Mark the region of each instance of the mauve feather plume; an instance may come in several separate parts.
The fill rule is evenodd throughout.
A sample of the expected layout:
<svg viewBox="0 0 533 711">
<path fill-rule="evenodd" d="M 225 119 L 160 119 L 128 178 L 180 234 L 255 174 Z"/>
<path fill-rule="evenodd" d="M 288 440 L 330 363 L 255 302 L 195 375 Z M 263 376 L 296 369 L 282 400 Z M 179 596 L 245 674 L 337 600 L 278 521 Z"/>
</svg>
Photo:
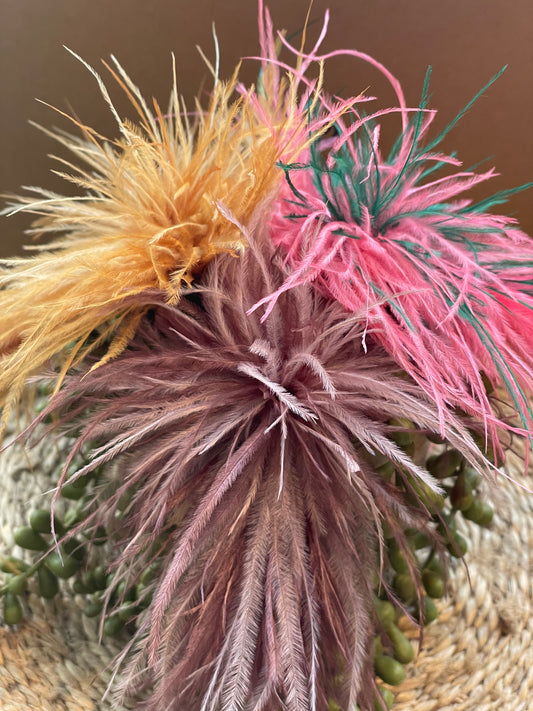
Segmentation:
<svg viewBox="0 0 533 711">
<path fill-rule="evenodd" d="M 370 452 L 394 463 L 405 482 L 420 480 L 435 490 L 436 482 L 392 441 L 387 423 L 393 417 L 408 418 L 420 430 L 436 433 L 440 425 L 436 406 L 367 333 L 364 348 L 365 315 L 349 313 L 337 302 L 325 299 L 312 285 L 302 284 L 280 295 L 266 322 L 248 309 L 285 282 L 289 275 L 264 228 L 265 215 L 261 210 L 247 227 L 248 249 L 238 258 L 221 255 L 211 261 L 193 290 L 176 306 L 162 304 L 149 312 L 127 350 L 118 358 L 87 374 L 70 375 L 42 417 L 55 410 L 67 428 L 82 428 L 75 449 L 92 447 L 92 463 L 79 471 L 79 477 L 104 462 L 109 473 L 115 460 L 118 472 L 109 491 L 103 483 L 89 524 L 110 526 L 117 551 L 109 564 L 117 579 L 133 584 L 159 551 L 162 565 L 120 683 L 123 693 L 131 694 L 146 682 L 154 687 L 145 707 L 154 710 L 325 711 L 331 698 L 345 708 L 373 709 L 375 684 L 369 643 L 375 624 L 372 605 L 375 575 L 379 573 L 383 523 L 389 527 L 413 563 L 403 532 L 408 525 L 429 532 L 430 511 L 410 503 L 370 465 Z M 482 471 L 488 470 L 461 420 L 449 416 L 445 427 L 448 440 Z M 117 524 L 119 502 L 128 491 L 132 498 Z"/>
</svg>

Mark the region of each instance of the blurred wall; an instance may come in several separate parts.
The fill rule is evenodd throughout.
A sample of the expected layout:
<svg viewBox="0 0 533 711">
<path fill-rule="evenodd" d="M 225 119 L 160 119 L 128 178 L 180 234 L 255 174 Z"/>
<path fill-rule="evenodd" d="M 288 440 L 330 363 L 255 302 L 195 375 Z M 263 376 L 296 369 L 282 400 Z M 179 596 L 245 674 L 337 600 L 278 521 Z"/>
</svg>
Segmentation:
<svg viewBox="0 0 533 711">
<path fill-rule="evenodd" d="M 56 166 L 47 154 L 61 151 L 60 147 L 28 123 L 28 119 L 48 127 L 55 125 L 69 129 L 68 122 L 48 107 L 35 101 L 35 97 L 62 109 L 73 110 L 83 121 L 112 137 L 117 130 L 91 76 L 61 45 L 65 44 L 97 68 L 100 60 L 114 53 L 148 98 L 153 95 L 165 106 L 171 81 L 170 51 L 176 55 L 180 88 L 187 99 L 194 97 L 203 81 L 209 87 L 209 75 L 194 45 L 200 44 L 208 56 L 214 56 L 211 23 L 215 22 L 221 50 L 221 76 L 227 76 L 240 57 L 257 53 L 256 0 L 0 0 L 0 76 L 2 109 L 0 113 L 0 193 L 18 192 L 21 185 L 36 185 L 68 193 L 69 188 L 49 171 Z M 331 8 L 331 24 L 324 48 L 352 47 L 371 54 L 389 67 L 402 83 L 410 105 L 417 105 L 427 64 L 433 66 L 431 106 L 440 109 L 435 128 L 443 127 L 505 63 L 510 67 L 449 136 L 444 146 L 447 151 L 457 150 L 467 168 L 490 156 L 486 166 L 495 165 L 501 176 L 478 189 L 477 197 L 533 179 L 533 40 L 533 3 L 527 0 L 315 0 L 311 12 L 310 40 L 316 37 L 325 8 Z M 326 85 L 332 91 L 356 93 L 365 88 L 385 106 L 394 103 L 393 93 L 377 72 L 359 61 L 343 58 L 327 66 Z M 309 0 L 270 0 L 269 4 L 276 27 L 296 31 L 302 26 Z M 0 220 L 0 256 L 19 252 L 30 217 L 18 215 Z M 501 209 L 518 217 L 526 231 L 533 235 L 533 191 L 525 191 Z M 250 60 L 244 66 L 244 78 L 252 82 L 258 65 Z M 387 117 L 391 132 L 398 127 L 398 117 Z M 129 110 L 118 100 L 121 112 Z"/>
</svg>

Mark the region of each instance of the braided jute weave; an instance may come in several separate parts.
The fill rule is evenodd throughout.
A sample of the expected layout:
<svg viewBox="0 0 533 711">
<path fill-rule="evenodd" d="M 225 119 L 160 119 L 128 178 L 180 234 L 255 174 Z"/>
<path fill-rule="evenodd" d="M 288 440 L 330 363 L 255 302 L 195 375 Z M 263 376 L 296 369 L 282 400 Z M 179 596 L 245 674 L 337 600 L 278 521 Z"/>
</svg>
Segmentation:
<svg viewBox="0 0 533 711">
<path fill-rule="evenodd" d="M 426 629 L 423 648 L 414 664 L 408 666 L 408 678 L 396 691 L 395 711 L 532 711 L 533 705 L 533 553 L 533 495 L 501 478 L 495 497 L 497 515 L 491 531 L 469 525 L 466 534 L 469 540 L 468 574 L 463 564 L 457 562 L 451 575 L 448 598 L 440 604 L 440 618 Z M 25 619 L 16 631 L 0 625 L 0 710 L 5 711 L 107 711 L 112 705 L 102 698 L 111 675 L 110 663 L 121 648 L 120 640 L 98 642 L 98 622 L 82 615 L 77 605 L 80 601 L 67 592 L 50 603 L 30 593 L 25 602 Z M 44 504 L 41 493 L 51 488 L 50 474 L 58 465 L 66 442 L 45 440 L 27 452 L 19 443 L 0 455 L 0 551 L 25 556 L 24 552 L 13 547 L 12 532 L 17 525 L 26 525 L 30 509 Z M 532 489 L 533 477 L 521 481 Z M 515 463 L 513 477 L 521 465 Z"/>
</svg>

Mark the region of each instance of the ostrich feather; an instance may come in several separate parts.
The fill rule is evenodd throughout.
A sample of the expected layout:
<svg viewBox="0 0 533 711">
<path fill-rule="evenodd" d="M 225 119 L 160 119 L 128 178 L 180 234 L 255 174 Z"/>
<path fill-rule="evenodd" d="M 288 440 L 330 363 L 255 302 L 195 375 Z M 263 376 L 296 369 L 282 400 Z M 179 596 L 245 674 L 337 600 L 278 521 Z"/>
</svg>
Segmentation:
<svg viewBox="0 0 533 711">
<path fill-rule="evenodd" d="M 247 245 L 239 225 L 245 224 L 258 205 L 274 198 L 283 177 L 276 163 L 296 158 L 313 137 L 325 130 L 355 100 L 322 102 L 319 81 L 306 80 L 303 70 L 287 78 L 271 59 L 276 50 L 271 22 L 260 7 L 262 58 L 260 87 L 244 87 L 238 80 L 238 68 L 228 83 L 218 79 L 218 66 L 210 67 L 214 75 L 214 86 L 207 108 L 197 101 L 194 112 L 188 113 L 178 92 L 175 66 L 173 85 L 166 114 L 154 99 L 151 109 L 115 57 L 112 66 L 105 64 L 138 115 L 138 126 L 120 117 L 99 74 L 79 58 L 96 79 L 103 96 L 117 122 L 120 138 L 107 139 L 74 117 L 67 116 L 81 132 L 80 138 L 63 131 L 45 131 L 73 155 L 72 161 L 59 157 L 63 170 L 58 173 L 81 190 L 80 196 L 67 197 L 37 188 L 27 188 L 33 194 L 17 199 L 8 210 L 12 212 L 25 211 L 38 216 L 30 232 L 55 236 L 51 242 L 31 249 L 38 252 L 29 258 L 3 260 L 0 275 L 0 401 L 5 404 L 3 423 L 19 398 L 27 378 L 59 354 L 63 366 L 58 382 L 73 362 L 80 361 L 101 342 L 110 344 L 101 362 L 117 356 L 134 333 L 143 312 L 146 293 L 160 292 L 171 304 L 179 299 L 180 292 L 214 255 L 223 252 L 240 253 Z M 226 211 L 236 218 L 228 222 Z"/>
<path fill-rule="evenodd" d="M 266 322 L 250 307 L 285 282 L 289 274 L 266 232 L 262 212 L 250 224 L 247 250 L 237 259 L 225 254 L 215 257 L 177 306 L 162 303 L 149 311 L 127 349 L 116 359 L 87 374 L 70 374 L 42 417 L 54 411 L 67 430 L 80 431 L 74 451 L 91 448 L 93 460 L 76 474 L 82 477 L 94 468 L 116 462 L 118 474 L 96 497 L 95 509 L 83 526 L 110 525 L 117 549 L 109 564 L 117 579 L 133 584 L 159 549 L 162 566 L 153 587 L 153 600 L 140 621 L 136 642 L 128 652 L 129 663 L 121 677 L 121 689 L 126 695 L 137 691 L 144 681 L 154 687 L 145 706 L 156 711 L 182 710 L 325 711 L 331 698 L 345 708 L 373 709 L 374 679 L 369 643 L 375 624 L 372 608 L 374 575 L 378 574 L 385 522 L 407 552 L 403 531 L 408 525 L 430 533 L 431 513 L 423 503 L 413 505 L 372 466 L 371 453 L 392 461 L 406 482 L 421 481 L 435 491 L 439 485 L 393 442 L 390 418 L 408 418 L 418 430 L 436 433 L 440 427 L 437 407 L 374 340 L 362 347 L 365 313 L 348 313 L 338 302 L 324 298 L 312 285 L 301 284 L 281 294 Z M 448 418 L 445 435 L 478 469 L 488 472 L 483 459 L 459 417 Z M 118 504 L 129 491 L 130 502 L 117 521 Z"/>
<path fill-rule="evenodd" d="M 532 413 L 527 399 L 533 382 L 533 352 L 530 345 L 533 328 L 533 240 L 519 230 L 515 220 L 486 211 L 522 188 L 501 192 L 476 204 L 465 195 L 469 189 L 492 178 L 494 171 L 457 170 L 460 161 L 437 150 L 440 143 L 471 104 L 466 107 L 437 138 L 428 139 L 427 133 L 436 112 L 427 108 L 428 74 L 419 111 L 409 120 L 388 157 L 381 154 L 379 139 L 381 111 L 367 117 L 353 112 L 351 122 L 339 121 L 333 139 L 316 142 L 294 165 L 285 165 L 286 180 L 271 220 L 271 239 L 283 250 L 292 270 L 283 286 L 253 307 L 265 306 L 264 319 L 281 293 L 295 285 L 313 282 L 319 290 L 355 312 L 379 301 L 380 305 L 368 310 L 368 328 L 378 327 L 375 337 L 399 364 L 411 375 L 437 404 L 443 422 L 449 408 L 458 408 L 482 418 L 493 439 L 496 427 L 482 377 L 482 372 L 495 385 L 504 387 L 513 399 L 526 430 L 531 424 Z M 449 169 L 442 177 L 435 177 L 437 170 Z"/>
</svg>

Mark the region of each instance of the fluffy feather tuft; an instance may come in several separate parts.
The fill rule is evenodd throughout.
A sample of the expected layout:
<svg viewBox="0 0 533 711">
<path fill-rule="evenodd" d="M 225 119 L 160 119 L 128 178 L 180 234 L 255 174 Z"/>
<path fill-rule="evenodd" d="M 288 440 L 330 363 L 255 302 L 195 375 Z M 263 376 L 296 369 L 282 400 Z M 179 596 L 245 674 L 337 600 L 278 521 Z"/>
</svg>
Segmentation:
<svg viewBox="0 0 533 711">
<path fill-rule="evenodd" d="M 286 180 L 271 221 L 272 241 L 283 250 L 293 271 L 281 288 L 254 306 L 265 305 L 265 319 L 280 293 L 299 284 L 313 282 L 321 292 L 355 312 L 368 307 L 368 328 L 377 328 L 376 338 L 407 373 L 419 383 L 439 407 L 442 422 L 453 407 L 480 417 L 495 442 L 497 425 L 492 413 L 482 375 L 508 392 L 521 416 L 524 430 L 532 424 L 532 412 L 527 398 L 533 382 L 533 355 L 530 335 L 533 330 L 533 290 L 531 284 L 533 240 L 519 230 L 514 220 L 486 211 L 506 199 L 512 190 L 497 194 L 476 204 L 463 195 L 473 186 L 493 177 L 493 170 L 479 174 L 466 169 L 435 178 L 435 171 L 461 165 L 456 158 L 438 152 L 437 147 L 466 109 L 433 141 L 426 138 L 435 113 L 427 109 L 428 74 L 419 111 L 411 118 L 388 157 L 380 152 L 380 111 L 373 116 L 354 115 L 350 124 L 338 123 L 335 137 L 315 144 L 293 165 L 285 165 Z"/>
<path fill-rule="evenodd" d="M 183 286 L 187 286 L 215 254 L 224 253 L 240 254 L 247 244 L 242 229 L 258 206 L 274 199 L 284 176 L 276 163 L 292 160 L 355 101 L 327 101 L 322 97 L 320 83 L 305 79 L 305 69 L 293 70 L 291 77 L 283 76 L 274 58 L 276 49 L 270 17 L 261 13 L 262 68 L 258 88 L 246 88 L 238 82 L 238 70 L 228 82 L 221 81 L 214 66 L 214 86 L 207 108 L 197 101 L 194 112 L 188 113 L 177 90 L 176 69 L 168 108 L 165 114 L 154 99 L 152 109 L 115 58 L 107 68 L 127 96 L 139 120 L 138 126 L 120 118 L 100 75 L 78 57 L 97 80 L 103 96 L 117 122 L 121 138 L 108 140 L 75 118 L 64 115 L 82 132 L 80 138 L 63 131 L 46 132 L 72 154 L 72 160 L 58 158 L 64 170 L 59 174 L 80 189 L 82 195 L 67 197 L 36 188 L 29 189 L 34 195 L 18 198 L 6 212 L 23 210 L 38 216 L 30 232 L 55 236 L 51 242 L 36 248 L 33 257 L 4 260 L 0 275 L 0 403 L 5 404 L 3 424 L 19 398 L 29 375 L 40 370 L 58 353 L 62 367 L 58 382 L 73 363 L 82 361 L 97 344 L 110 344 L 100 363 L 119 355 L 133 334 L 145 309 L 148 294 L 176 304 Z M 93 330 L 100 330 L 101 336 L 95 343 Z"/>
<path fill-rule="evenodd" d="M 375 624 L 372 609 L 374 575 L 379 574 L 383 524 L 387 525 L 407 551 L 403 531 L 408 525 L 428 532 L 431 515 L 424 504 L 413 505 L 371 465 L 371 454 L 392 462 L 405 480 L 438 489 L 438 485 L 393 442 L 388 420 L 407 417 L 420 430 L 436 433 L 439 429 L 438 409 L 377 344 L 361 345 L 366 319 L 325 298 L 310 285 L 302 284 L 281 295 L 267 320 L 246 312 L 259 300 L 279 287 L 289 276 L 263 227 L 263 214 L 248 238 L 250 246 L 239 259 L 221 255 L 212 261 L 201 276 L 196 290 L 186 292 L 178 307 L 162 304 L 149 312 L 127 350 L 119 358 L 86 375 L 69 375 L 43 417 L 54 410 L 69 428 L 82 427 L 76 447 L 92 447 L 93 460 L 79 475 L 105 462 L 107 473 L 116 460 L 119 474 L 99 496 L 90 524 L 113 526 L 120 502 L 129 491 L 130 501 L 115 527 L 116 554 L 110 565 L 118 579 L 134 583 L 159 549 L 162 563 L 150 604 L 140 625 L 136 647 L 121 682 L 124 693 L 136 692 L 143 680 L 155 684 L 148 706 L 154 710 L 245 709 L 249 711 L 324 711 L 333 698 L 344 708 L 373 709 L 374 679 L 368 644 Z M 465 428 L 457 418 L 448 420 L 446 434 L 450 442 L 482 471 L 484 462 Z"/>
</svg>

